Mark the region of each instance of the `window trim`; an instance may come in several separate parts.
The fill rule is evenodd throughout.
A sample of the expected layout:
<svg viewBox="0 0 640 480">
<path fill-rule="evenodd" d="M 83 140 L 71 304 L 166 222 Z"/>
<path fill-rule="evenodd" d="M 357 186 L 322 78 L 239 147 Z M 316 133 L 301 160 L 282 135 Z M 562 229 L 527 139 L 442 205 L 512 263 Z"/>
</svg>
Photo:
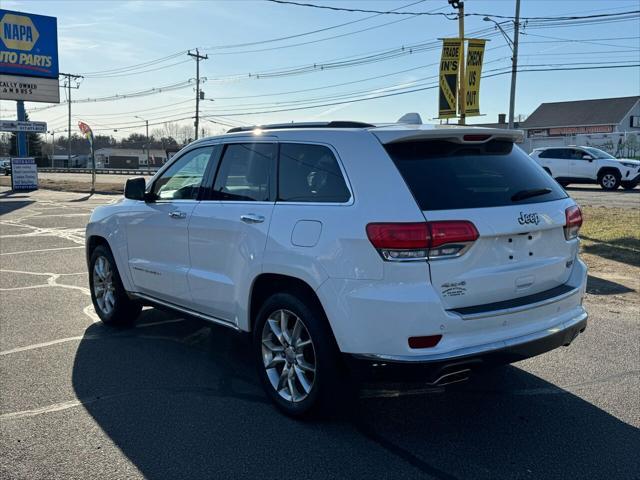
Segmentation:
<svg viewBox="0 0 640 480">
<path fill-rule="evenodd" d="M 226 204 L 268 205 L 274 205 L 277 193 L 277 170 L 279 154 L 279 144 L 278 140 L 272 137 L 263 138 L 245 137 L 240 138 L 234 138 L 227 140 L 223 139 L 219 144 L 221 147 L 219 154 L 215 172 L 211 177 L 211 181 L 208 185 L 202 199 L 203 201 L 222 202 Z M 229 145 L 238 144 L 246 144 L 249 143 L 263 143 L 275 145 L 276 150 L 276 154 L 272 162 L 271 169 L 275 174 L 271 179 L 269 187 L 269 200 L 263 201 L 237 200 L 225 200 L 213 198 L 215 183 L 218 177 L 226 149 Z"/>
<path fill-rule="evenodd" d="M 332 152 L 340 170 L 344 182 L 349 193 L 349 199 L 345 202 L 311 202 L 291 201 L 281 200 L 279 196 L 280 194 L 279 176 L 280 160 L 280 145 L 278 151 L 276 175 L 277 186 L 276 193 L 276 204 L 289 205 L 295 205 L 300 206 L 304 205 L 309 206 L 349 206 L 355 204 L 355 198 L 350 180 L 344 167 L 341 159 L 336 149 L 331 145 L 326 143 L 313 141 L 287 140 L 280 140 L 278 144 L 314 145 L 326 147 Z"/>
</svg>

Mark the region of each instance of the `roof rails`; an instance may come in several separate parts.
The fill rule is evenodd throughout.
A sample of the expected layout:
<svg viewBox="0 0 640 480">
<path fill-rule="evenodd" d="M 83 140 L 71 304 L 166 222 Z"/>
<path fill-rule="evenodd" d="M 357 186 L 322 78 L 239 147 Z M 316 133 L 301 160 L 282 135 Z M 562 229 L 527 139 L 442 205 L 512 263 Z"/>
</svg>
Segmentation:
<svg viewBox="0 0 640 480">
<path fill-rule="evenodd" d="M 262 130 L 285 129 L 317 128 L 370 128 L 376 126 L 374 125 L 362 122 L 350 121 L 333 121 L 329 122 L 310 122 L 288 123 L 261 125 L 236 127 L 229 129 L 226 133 L 233 133 L 251 131 L 258 129 Z"/>
</svg>

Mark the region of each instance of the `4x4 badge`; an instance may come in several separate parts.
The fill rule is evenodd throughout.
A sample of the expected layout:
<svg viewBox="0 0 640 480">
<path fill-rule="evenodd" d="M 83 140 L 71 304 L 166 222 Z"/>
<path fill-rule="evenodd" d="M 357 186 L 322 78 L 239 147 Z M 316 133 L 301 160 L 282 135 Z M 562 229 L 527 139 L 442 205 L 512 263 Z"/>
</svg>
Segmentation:
<svg viewBox="0 0 640 480">
<path fill-rule="evenodd" d="M 539 217 L 537 213 L 532 213 L 526 214 L 522 212 L 520 212 L 520 217 L 517 218 L 519 224 L 523 225 L 528 224 L 533 224 L 538 225 L 540 220 L 539 221 Z"/>
</svg>

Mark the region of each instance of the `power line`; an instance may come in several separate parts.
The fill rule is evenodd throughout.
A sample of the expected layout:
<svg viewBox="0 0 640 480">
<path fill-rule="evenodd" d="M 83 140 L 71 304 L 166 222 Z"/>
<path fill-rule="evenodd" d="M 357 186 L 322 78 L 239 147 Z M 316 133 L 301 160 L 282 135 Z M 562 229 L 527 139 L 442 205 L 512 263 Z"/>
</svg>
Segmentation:
<svg viewBox="0 0 640 480">
<path fill-rule="evenodd" d="M 88 77 L 94 75 L 106 74 L 115 73 L 125 70 L 134 70 L 140 68 L 142 68 L 173 59 L 181 56 L 185 54 L 187 50 L 182 50 L 184 51 L 177 52 L 164 57 L 137 64 L 111 69 L 87 72 L 81 74 Z"/>
<path fill-rule="evenodd" d="M 230 55 L 262 52 L 278 50 L 319 43 L 345 37 L 395 24 L 418 17 L 410 16 L 396 20 L 395 20 L 353 31 L 308 41 L 279 46 L 256 49 L 225 52 L 211 53 L 214 55 Z M 380 13 L 372 16 L 361 19 L 356 21 L 361 21 L 380 16 Z M 446 5 L 430 11 L 434 12 L 446 8 Z M 415 4 L 416 3 L 406 5 L 394 10 L 399 10 Z"/>
<path fill-rule="evenodd" d="M 370 16 L 347 22 L 332 26 L 301 33 L 271 39 L 238 44 L 222 45 L 206 47 L 202 49 L 208 51 L 212 50 L 236 48 L 252 46 L 277 42 L 310 35 L 361 22 L 380 16 L 381 14 L 377 13 L 377 14 Z M 400 10 L 423 2 L 426 0 L 422 0 L 399 7 L 393 10 Z"/>
<path fill-rule="evenodd" d="M 130 98 L 137 98 L 186 88 L 192 85 L 194 79 L 189 79 L 189 80 L 160 87 L 156 87 L 140 91 L 123 94 L 116 94 L 104 97 L 86 98 L 72 101 L 74 103 L 95 103 L 99 102 L 120 100 Z M 29 110 L 30 113 L 51 109 L 67 104 L 69 102 L 61 102 L 61 103 L 33 109 Z"/>
<path fill-rule="evenodd" d="M 457 20 L 459 15 L 451 13 L 449 14 L 441 12 L 407 12 L 390 10 L 386 11 L 354 8 L 340 7 L 299 2 L 288 0 L 265 0 L 274 3 L 322 9 L 360 13 L 370 13 L 390 15 L 434 16 L 441 16 L 451 20 Z M 567 20 L 586 19 L 614 17 L 630 14 L 639 14 L 640 10 L 633 11 L 577 16 L 539 17 L 521 17 L 521 20 Z M 513 20 L 515 17 L 511 16 L 477 13 L 465 13 L 464 16 L 477 16 L 507 19 Z"/>
<path fill-rule="evenodd" d="M 384 93 L 377 95 L 373 95 L 317 104 L 267 110 L 240 112 L 231 112 L 227 113 L 217 112 L 210 115 L 205 115 L 201 118 L 230 117 L 295 111 L 326 107 L 367 101 L 407 94 L 438 88 L 438 83 L 436 82 L 430 85 L 413 88 L 398 92 Z M 524 65 L 517 73 L 535 72 L 589 70 L 620 68 L 631 68 L 640 67 L 640 63 L 627 65 L 623 64 L 609 65 L 593 64 L 595 65 L 572 66 L 564 67 L 565 64 L 557 64 L 560 66 L 538 68 L 533 65 Z M 486 72 L 481 78 L 490 78 L 511 73 L 510 67 L 502 67 L 498 69 Z M 194 117 L 182 117 L 149 124 L 151 125 L 157 125 L 180 121 L 189 119 Z M 103 130 L 117 129 L 121 130 L 141 128 L 142 124 L 133 125 L 119 126 L 108 128 Z"/>
</svg>

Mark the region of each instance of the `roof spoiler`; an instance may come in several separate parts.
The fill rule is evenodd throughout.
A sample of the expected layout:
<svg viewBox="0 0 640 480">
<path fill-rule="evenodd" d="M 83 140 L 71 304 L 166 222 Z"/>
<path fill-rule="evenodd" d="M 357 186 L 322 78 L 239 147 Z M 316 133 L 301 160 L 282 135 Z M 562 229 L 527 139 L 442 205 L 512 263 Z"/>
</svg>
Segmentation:
<svg viewBox="0 0 640 480">
<path fill-rule="evenodd" d="M 396 123 L 403 124 L 416 125 L 420 125 L 423 123 L 421 117 L 418 113 L 412 112 L 411 113 L 407 113 L 402 116 Z"/>
</svg>

